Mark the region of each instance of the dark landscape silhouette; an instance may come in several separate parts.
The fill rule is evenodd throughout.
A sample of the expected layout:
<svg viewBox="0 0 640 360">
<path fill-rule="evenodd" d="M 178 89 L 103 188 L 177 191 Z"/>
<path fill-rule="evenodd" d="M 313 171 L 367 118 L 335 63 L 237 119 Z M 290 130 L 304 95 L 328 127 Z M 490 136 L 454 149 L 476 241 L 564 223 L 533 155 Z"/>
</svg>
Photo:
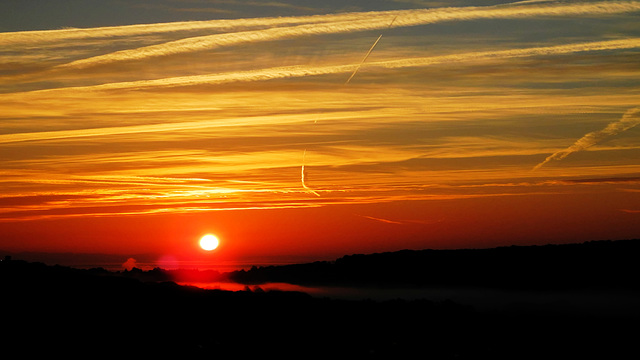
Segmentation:
<svg viewBox="0 0 640 360">
<path fill-rule="evenodd" d="M 640 313 L 632 309 L 622 314 L 570 312 L 566 305 L 513 307 L 486 312 L 463 303 L 425 299 L 365 300 L 345 300 L 313 296 L 301 292 L 265 291 L 255 287 L 240 291 L 208 290 L 174 283 L 176 276 L 200 280 L 232 280 L 251 285 L 273 282 L 380 287 L 446 287 L 465 286 L 516 291 L 552 292 L 558 290 L 598 293 L 613 290 L 639 297 L 637 259 L 640 240 L 588 242 L 581 244 L 513 247 L 470 250 L 422 250 L 346 256 L 331 262 L 262 267 L 228 273 L 195 270 L 171 271 L 160 269 L 111 272 L 100 268 L 80 269 L 7 258 L 0 263 L 3 303 L 3 351 L 24 356 L 43 354 L 94 356 L 176 355 L 182 358 L 205 357 L 254 357 L 272 355 L 280 357 L 311 358 L 341 357 L 350 358 L 509 359 L 574 358 L 583 356 L 607 358 L 634 357 L 638 355 L 636 326 Z"/>
<path fill-rule="evenodd" d="M 248 271 L 238 271 L 230 274 L 231 279 L 238 282 L 256 283 L 267 282 L 286 282 L 298 284 L 359 286 L 366 285 L 389 287 L 402 286 L 430 286 L 447 287 L 470 286 L 515 289 L 530 289 L 541 290 L 587 288 L 632 288 L 640 291 L 640 285 L 637 281 L 637 256 L 640 252 L 640 240 L 596 241 L 575 244 L 532 246 L 514 246 L 484 249 L 436 250 L 407 250 L 385 253 L 348 255 L 331 262 L 324 261 L 306 264 L 254 267 Z"/>
</svg>

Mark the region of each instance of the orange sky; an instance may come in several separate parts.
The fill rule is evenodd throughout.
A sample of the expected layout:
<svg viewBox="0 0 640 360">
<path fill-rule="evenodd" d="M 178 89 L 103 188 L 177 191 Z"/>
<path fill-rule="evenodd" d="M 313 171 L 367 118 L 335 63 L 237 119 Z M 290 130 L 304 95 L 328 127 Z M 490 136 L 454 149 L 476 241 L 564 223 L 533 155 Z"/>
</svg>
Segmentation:
<svg viewBox="0 0 640 360">
<path fill-rule="evenodd" d="M 103 18 L 85 8 L 86 17 L 62 18 L 52 14 L 43 25 L 23 9 L 25 22 L 0 29 L 0 87 L 0 249 L 15 251 L 88 252 L 221 259 L 333 258 L 346 254 L 425 248 L 451 248 L 632 238 L 640 237 L 640 111 L 639 24 L 640 2 L 476 2 L 459 0 L 447 7 L 432 1 L 353 2 L 349 8 L 330 2 L 318 8 L 292 0 L 279 7 L 232 1 L 217 5 L 201 3 L 198 18 L 171 1 L 123 24 L 105 12 Z M 222 239 L 216 252 L 204 255 L 196 248 L 199 237 L 211 231 Z M 384 35 L 352 80 L 345 84 L 379 35 Z"/>
</svg>

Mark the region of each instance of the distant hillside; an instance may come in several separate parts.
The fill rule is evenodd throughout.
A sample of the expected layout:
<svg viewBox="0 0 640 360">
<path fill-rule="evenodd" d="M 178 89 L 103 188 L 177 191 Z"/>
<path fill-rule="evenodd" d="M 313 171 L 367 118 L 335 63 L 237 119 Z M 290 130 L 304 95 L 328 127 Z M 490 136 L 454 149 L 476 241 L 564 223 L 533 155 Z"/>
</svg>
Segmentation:
<svg viewBox="0 0 640 360">
<path fill-rule="evenodd" d="M 3 353 L 28 358 L 61 356 L 82 358 L 135 356 L 189 359 L 194 358 L 276 357 L 280 359 L 321 359 L 337 357 L 360 359 L 394 359 L 417 358 L 442 359 L 555 359 L 592 358 L 611 359 L 626 358 L 638 353 L 636 334 L 629 326 L 640 319 L 636 310 L 622 316 L 565 311 L 565 304 L 507 308 L 485 313 L 449 300 L 435 302 L 427 299 L 376 301 L 366 300 L 352 301 L 313 297 L 304 293 L 273 291 L 222 291 L 180 286 L 172 282 L 139 281 L 140 274 L 165 276 L 161 270 L 111 273 L 101 269 L 86 270 L 4 259 L 0 264 L 0 280 L 3 309 Z M 360 281 L 398 284 L 393 274 L 402 274 L 404 282 L 443 283 L 463 274 L 467 282 L 495 270 L 501 278 L 524 278 L 515 271 L 535 264 L 534 274 L 546 274 L 559 263 L 565 264 L 567 255 L 577 267 L 563 266 L 570 273 L 562 275 L 563 281 L 583 278 L 586 264 L 593 264 L 591 272 L 613 274 L 634 267 L 636 262 L 614 263 L 636 257 L 637 241 L 565 246 L 458 251 L 403 251 L 395 253 L 347 256 L 332 262 L 261 268 L 235 275 L 277 277 L 288 280 L 309 278 L 318 281 Z M 622 304 L 614 297 L 605 306 L 616 307 Z M 631 279 L 635 273 L 627 273 L 615 278 Z M 513 268 L 504 268 L 507 257 Z M 605 275 L 595 281 L 608 281 Z"/>
<path fill-rule="evenodd" d="M 356 302 L 314 298 L 304 293 L 275 291 L 222 291 L 180 286 L 172 282 L 146 282 L 98 269 L 87 270 L 7 259 L 0 261 L 0 280 L 3 310 L 2 326 L 5 331 L 2 344 L 3 354 L 37 358 L 61 355 L 67 358 L 124 357 L 197 358 L 258 358 L 273 355 L 280 359 L 321 359 L 333 357 L 337 354 L 351 358 L 404 358 L 418 351 L 428 351 L 430 358 L 447 358 L 453 346 L 459 354 L 481 354 L 495 359 L 506 350 L 497 351 L 482 343 L 471 330 L 486 323 L 472 308 L 447 301 L 440 303 L 423 300 L 376 303 L 368 301 Z M 413 321 L 429 325 L 416 330 Z M 456 326 L 465 322 L 465 331 L 460 331 Z M 466 340 L 458 344 L 463 336 Z"/>
<path fill-rule="evenodd" d="M 141 262 L 147 262 L 151 257 L 149 255 L 139 254 L 124 256 L 125 255 L 94 253 L 74 253 L 68 252 L 62 253 L 29 251 L 23 252 L 0 250 L 0 257 L 10 256 L 17 260 L 22 260 L 30 262 L 39 262 L 50 265 L 58 265 L 82 268 L 86 268 L 96 264 L 116 264 L 121 265 L 128 257 L 132 257 Z"/>
<path fill-rule="evenodd" d="M 640 253 L 640 240 L 621 240 L 617 241 L 594 241 L 576 244 L 533 246 L 514 246 L 485 249 L 437 250 L 408 250 L 364 255 L 360 254 L 345 256 L 332 262 L 317 262 L 305 264 L 259 267 L 231 273 L 229 277 L 235 281 L 245 283 L 283 282 L 312 285 L 335 285 L 391 287 L 396 286 L 434 286 L 443 287 L 474 286 L 519 289 L 559 289 L 605 287 L 640 289 L 637 282 L 637 260 Z"/>
</svg>

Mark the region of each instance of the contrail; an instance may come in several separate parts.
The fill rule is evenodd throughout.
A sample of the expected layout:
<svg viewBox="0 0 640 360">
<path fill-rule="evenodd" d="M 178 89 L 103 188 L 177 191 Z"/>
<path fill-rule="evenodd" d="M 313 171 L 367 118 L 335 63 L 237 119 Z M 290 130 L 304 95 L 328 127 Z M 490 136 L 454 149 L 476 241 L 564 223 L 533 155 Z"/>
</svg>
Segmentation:
<svg viewBox="0 0 640 360">
<path fill-rule="evenodd" d="M 542 162 L 535 166 L 532 170 L 537 170 L 552 160 L 561 160 L 563 159 L 572 153 L 586 149 L 594 145 L 608 137 L 613 136 L 630 129 L 640 124 L 640 106 L 629 110 L 624 114 L 620 120 L 611 123 L 601 130 L 588 133 L 578 140 L 571 146 L 563 150 L 557 152 L 549 156 Z"/>
<path fill-rule="evenodd" d="M 463 21 L 481 19 L 512 19 L 545 16 L 579 16 L 601 14 L 611 14 L 640 11 L 640 1 L 605 1 L 599 2 L 565 3 L 540 3 L 540 5 L 525 5 L 447 8 L 377 12 L 353 13 L 353 18 L 346 20 L 341 17 L 339 21 L 321 22 L 292 26 L 270 28 L 266 29 L 191 37 L 159 44 L 132 49 L 123 50 L 78 60 L 57 66 L 59 68 L 81 68 L 112 63 L 121 61 L 140 60 L 153 57 L 173 55 L 182 53 L 214 49 L 218 47 L 275 40 L 312 35 L 333 34 L 382 29 L 388 27 L 386 22 L 389 16 L 399 16 L 396 27 L 416 26 L 451 21 Z"/>
<path fill-rule="evenodd" d="M 381 218 L 377 218 L 375 217 L 362 215 L 356 214 L 356 215 L 372 220 L 390 224 L 396 224 L 400 225 L 404 224 L 403 222 L 395 221 Z"/>
<path fill-rule="evenodd" d="M 346 86 L 356 74 L 360 68 L 364 63 L 384 34 L 380 34 L 379 36 L 370 48 L 362 60 L 345 83 Z M 301 179 L 303 188 L 312 193 L 318 196 L 321 196 L 316 192 L 307 187 L 305 183 L 305 164 L 306 148 L 303 154 L 303 162 L 301 170 Z M 397 17 L 396 15 L 389 25 L 387 29 L 391 28 Z M 315 119 L 313 124 L 317 123 L 317 119 Z"/>
<path fill-rule="evenodd" d="M 371 53 L 377 44 L 383 36 L 382 32 L 370 48 L 362 60 L 345 83 L 345 85 L 349 83 L 353 77 L 354 77 Z M 391 28 L 391 27 L 397 18 L 397 16 L 396 16 L 389 25 L 388 29 Z"/>
<path fill-rule="evenodd" d="M 52 92 L 122 90 L 142 90 L 152 88 L 167 88 L 181 86 L 194 86 L 208 84 L 223 84 L 241 82 L 267 81 L 277 79 L 335 74 L 352 72 L 355 65 L 336 65 L 309 67 L 305 66 L 291 66 L 201 75 L 186 76 L 126 82 L 108 83 L 96 85 L 47 89 L 18 93 L 12 95 L 31 94 L 44 94 Z M 640 38 L 628 38 L 630 39 L 613 40 L 540 47 L 478 52 L 382 61 L 368 63 L 368 67 L 395 68 L 408 68 L 486 60 L 495 60 L 536 56 L 544 56 L 559 55 L 584 52 L 640 48 Z"/>
<path fill-rule="evenodd" d="M 155 35 L 171 33 L 195 31 L 237 31 L 261 27 L 295 26 L 295 25 L 357 20 L 361 17 L 361 13 L 344 13 L 340 14 L 314 15 L 308 16 L 252 18 L 238 19 L 225 19 L 145 24 L 87 28 L 70 28 L 51 30 L 21 31 L 15 32 L 0 32 L 0 45 L 4 46 L 17 45 L 45 45 L 53 43 L 72 40 L 99 39 L 109 39 L 125 37 Z"/>
<path fill-rule="evenodd" d="M 349 83 L 354 76 L 355 76 L 359 69 L 364 63 L 375 47 L 383 35 L 384 34 L 380 34 L 379 36 L 370 48 L 360 63 L 353 72 L 346 82 L 345 85 Z M 303 163 L 301 169 L 301 180 L 303 188 L 317 196 L 321 196 L 319 194 L 308 187 L 305 183 L 305 164 L 306 148 L 303 154 Z M 390 28 L 395 20 L 396 20 L 397 16 L 396 15 L 387 28 Z M 313 124 L 317 123 L 317 119 L 315 119 Z"/>
<path fill-rule="evenodd" d="M 320 195 L 315 191 L 308 187 L 305 182 L 305 164 L 306 150 L 305 148 L 303 155 L 303 161 L 301 169 L 301 180 L 302 186 L 306 191 L 315 195 L 319 197 Z"/>
<path fill-rule="evenodd" d="M 0 144 L 13 143 L 32 141 L 42 141 L 72 139 L 77 138 L 96 137 L 131 134 L 169 132 L 175 131 L 220 128 L 248 125 L 265 124 L 272 124 L 275 122 L 279 124 L 300 123 L 301 119 L 299 115 L 295 114 L 281 115 L 270 115 L 220 119 L 219 121 L 188 121 L 184 122 L 104 127 L 91 128 L 85 129 L 62 130 L 29 132 L 23 133 L 0 134 Z M 334 119 L 342 119 L 353 116 L 351 112 L 347 111 L 338 111 L 325 116 L 325 118 Z M 377 112 L 371 111 L 366 111 L 365 117 L 373 116 Z"/>
</svg>

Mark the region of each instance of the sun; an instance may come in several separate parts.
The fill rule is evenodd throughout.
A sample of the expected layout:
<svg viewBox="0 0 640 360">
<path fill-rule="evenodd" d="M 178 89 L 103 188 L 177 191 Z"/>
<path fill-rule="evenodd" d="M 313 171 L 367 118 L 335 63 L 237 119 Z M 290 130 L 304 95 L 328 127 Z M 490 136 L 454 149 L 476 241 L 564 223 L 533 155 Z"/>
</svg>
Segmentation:
<svg viewBox="0 0 640 360">
<path fill-rule="evenodd" d="M 201 238 L 199 243 L 201 248 L 206 251 L 211 251 L 216 249 L 219 245 L 219 240 L 216 236 L 209 234 L 207 234 Z"/>
</svg>

